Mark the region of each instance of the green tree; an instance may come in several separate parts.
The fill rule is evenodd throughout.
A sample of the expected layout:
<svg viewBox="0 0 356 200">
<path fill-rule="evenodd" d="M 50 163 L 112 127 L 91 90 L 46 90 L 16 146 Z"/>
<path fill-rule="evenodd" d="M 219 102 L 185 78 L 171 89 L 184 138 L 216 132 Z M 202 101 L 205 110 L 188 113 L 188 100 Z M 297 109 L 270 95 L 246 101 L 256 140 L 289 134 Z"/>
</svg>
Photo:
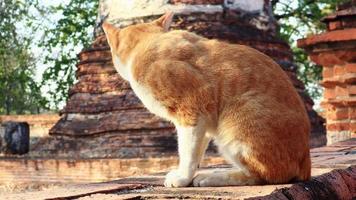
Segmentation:
<svg viewBox="0 0 356 200">
<path fill-rule="evenodd" d="M 49 94 L 53 103 L 50 108 L 58 109 L 58 103 L 65 101 L 68 97 L 68 91 L 75 81 L 75 75 L 76 65 L 78 61 L 77 56 L 76 56 L 82 48 L 86 48 L 90 45 L 93 35 L 93 30 L 95 23 L 98 5 L 98 0 L 71 0 L 69 3 L 51 7 L 49 12 L 52 14 L 61 14 L 61 17 L 56 21 L 51 22 L 54 26 L 45 29 L 44 40 L 39 44 L 47 52 L 56 52 L 55 56 L 51 53 L 45 56 L 45 63 L 49 65 L 43 75 L 42 85 L 46 86 L 50 85 L 54 86 L 54 89 L 49 91 Z"/>
<path fill-rule="evenodd" d="M 31 44 L 32 37 L 30 35 L 19 35 L 17 31 L 25 26 L 30 26 L 29 8 L 33 6 L 35 2 L 28 2 L 8 0 L 0 1 L 0 82 L 0 114 L 19 114 L 40 112 L 41 109 L 44 109 L 45 99 L 41 96 L 40 87 L 34 80 L 35 58 L 28 50 Z"/>
<path fill-rule="evenodd" d="M 326 27 L 321 21 L 322 18 L 334 12 L 335 12 L 337 5 L 348 0 L 299 0 L 295 1 L 291 0 L 272 0 L 271 2 L 275 17 L 280 25 L 279 36 L 290 44 L 293 52 L 295 62 L 298 66 L 298 78 L 303 81 L 306 86 L 308 94 L 314 99 L 317 99 L 321 97 L 322 89 L 319 85 L 319 81 L 321 80 L 321 74 L 322 68 L 310 62 L 306 53 L 302 50 L 296 47 L 296 39 L 303 38 L 311 34 L 316 34 L 324 31 Z"/>
</svg>

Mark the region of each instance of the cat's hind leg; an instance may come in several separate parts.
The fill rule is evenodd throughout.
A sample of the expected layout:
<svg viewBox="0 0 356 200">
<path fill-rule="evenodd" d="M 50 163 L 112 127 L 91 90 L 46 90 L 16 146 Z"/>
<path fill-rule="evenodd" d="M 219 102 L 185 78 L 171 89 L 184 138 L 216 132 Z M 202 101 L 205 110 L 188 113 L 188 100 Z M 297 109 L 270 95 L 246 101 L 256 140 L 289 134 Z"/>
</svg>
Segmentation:
<svg viewBox="0 0 356 200">
<path fill-rule="evenodd" d="M 243 153 L 244 155 L 248 151 L 244 145 L 235 143 L 227 145 L 222 145 L 218 143 L 219 151 L 228 162 L 232 164 L 233 168 L 209 170 L 209 171 L 198 173 L 193 180 L 193 185 L 203 187 L 226 186 L 252 185 L 258 185 L 264 182 L 255 174 L 249 170 L 247 166 L 244 166 L 241 162 L 241 157 Z"/>
<path fill-rule="evenodd" d="M 252 185 L 260 184 L 260 180 L 256 177 L 245 171 L 241 170 L 237 168 L 232 168 L 230 169 L 210 170 L 206 172 L 202 172 L 197 174 L 193 181 L 193 186 L 200 187 L 208 187 L 229 186 Z"/>
</svg>

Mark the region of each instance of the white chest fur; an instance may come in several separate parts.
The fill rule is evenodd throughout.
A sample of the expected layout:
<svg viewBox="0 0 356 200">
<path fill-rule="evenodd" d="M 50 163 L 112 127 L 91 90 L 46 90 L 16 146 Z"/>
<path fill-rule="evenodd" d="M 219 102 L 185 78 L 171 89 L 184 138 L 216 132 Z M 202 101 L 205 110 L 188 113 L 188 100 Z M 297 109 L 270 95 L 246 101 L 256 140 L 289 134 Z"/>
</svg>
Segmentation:
<svg viewBox="0 0 356 200">
<path fill-rule="evenodd" d="M 129 81 L 131 87 L 137 96 L 142 102 L 147 109 L 151 112 L 161 117 L 171 121 L 175 121 L 174 120 L 169 114 L 167 109 L 158 101 L 156 99 L 153 95 L 149 87 L 143 85 L 137 82 L 132 75 L 131 68 L 132 70 L 132 59 L 129 59 L 127 63 L 125 64 L 122 63 L 119 58 L 115 56 L 114 60 L 113 58 L 114 64 L 116 69 L 122 77 L 128 81 Z"/>
<path fill-rule="evenodd" d="M 122 78 L 123 78 L 128 81 L 129 81 L 129 69 L 131 66 L 131 62 L 128 62 L 126 65 L 122 63 L 118 56 L 113 55 L 113 63 L 115 68 Z"/>
</svg>

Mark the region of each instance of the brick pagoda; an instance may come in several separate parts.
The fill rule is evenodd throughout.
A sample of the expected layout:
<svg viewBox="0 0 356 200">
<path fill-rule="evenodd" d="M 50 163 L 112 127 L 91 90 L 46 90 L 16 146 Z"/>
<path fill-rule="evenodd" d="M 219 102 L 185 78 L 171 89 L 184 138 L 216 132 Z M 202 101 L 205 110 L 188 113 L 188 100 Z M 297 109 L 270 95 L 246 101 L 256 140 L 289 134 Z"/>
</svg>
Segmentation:
<svg viewBox="0 0 356 200">
<path fill-rule="evenodd" d="M 337 12 L 324 18 L 323 21 L 327 26 L 327 31 L 321 34 L 315 35 L 298 41 L 298 46 L 306 50 L 312 61 L 323 66 L 323 79 L 321 83 L 325 90 L 324 90 L 322 106 L 326 112 L 327 124 L 327 139 L 329 144 L 339 141 L 345 140 L 352 137 L 356 137 L 356 1 L 353 0 L 348 3 L 339 6 Z"/>
</svg>

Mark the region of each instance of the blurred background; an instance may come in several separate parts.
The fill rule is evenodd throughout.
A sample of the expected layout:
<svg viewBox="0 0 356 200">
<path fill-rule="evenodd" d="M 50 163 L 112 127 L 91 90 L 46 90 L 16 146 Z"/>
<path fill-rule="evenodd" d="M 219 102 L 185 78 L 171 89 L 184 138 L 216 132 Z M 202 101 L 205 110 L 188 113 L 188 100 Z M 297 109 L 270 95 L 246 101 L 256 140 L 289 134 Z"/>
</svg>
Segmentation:
<svg viewBox="0 0 356 200">
<path fill-rule="evenodd" d="M 356 1 L 350 0 L 202 0 L 54 0 L 50 1 L 30 0 L 0 0 L 0 191 L 25 190 L 61 184 L 109 181 L 122 177 L 166 171 L 174 167 L 177 162 L 177 145 L 174 126 L 148 112 L 127 83 L 117 73 L 113 67 L 110 50 L 100 26 L 103 18 L 108 15 L 107 21 L 121 28 L 133 24 L 152 21 L 169 10 L 176 13 L 171 28 L 188 30 L 203 36 L 253 47 L 272 57 L 288 75 L 303 101 L 309 116 L 312 127 L 310 138 L 313 166 L 342 168 L 355 164 L 356 160 L 352 157 L 356 140 L 356 88 L 355 41 Z M 211 144 L 204 165 L 224 164 L 224 160 L 220 158 L 213 144 Z M 317 147 L 337 144 L 337 148 L 321 150 Z M 345 141 L 342 145 L 337 142 Z"/>
</svg>

